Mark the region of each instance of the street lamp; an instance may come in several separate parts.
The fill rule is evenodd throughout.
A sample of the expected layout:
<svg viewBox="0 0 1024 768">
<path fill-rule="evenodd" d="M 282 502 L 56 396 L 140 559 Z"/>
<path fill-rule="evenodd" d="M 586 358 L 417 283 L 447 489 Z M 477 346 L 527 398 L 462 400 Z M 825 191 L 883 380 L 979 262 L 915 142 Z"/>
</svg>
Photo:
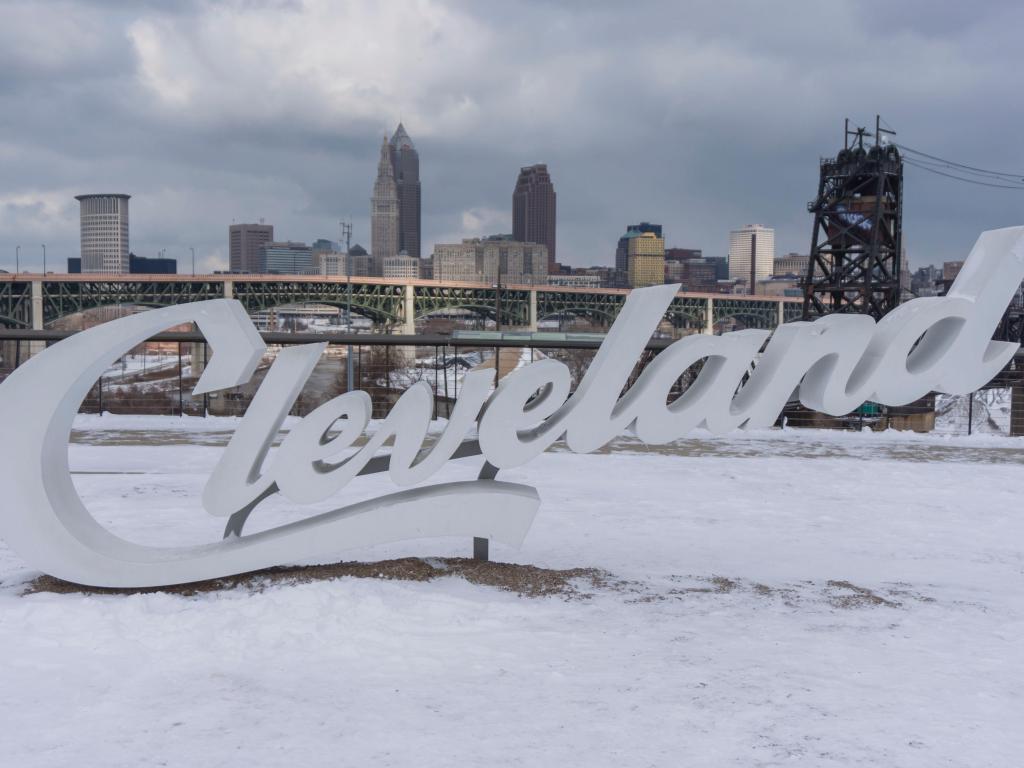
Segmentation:
<svg viewBox="0 0 1024 768">
<path fill-rule="evenodd" d="M 352 285 L 351 242 L 352 226 L 351 222 L 340 222 L 342 237 L 345 241 L 346 287 L 346 331 L 350 336 L 352 332 Z M 347 347 L 346 362 L 346 371 L 347 391 L 352 392 L 354 385 L 353 381 L 354 375 L 353 346 L 350 342 Z"/>
<path fill-rule="evenodd" d="M 196 274 L 195 267 L 195 247 L 190 247 L 192 258 L 192 272 L 193 278 Z"/>
<path fill-rule="evenodd" d="M 16 274 L 20 272 L 20 245 L 16 245 L 16 268 L 15 272 Z"/>
<path fill-rule="evenodd" d="M 46 245 L 42 243 L 43 267 L 43 274 L 45 277 L 46 271 Z"/>
</svg>

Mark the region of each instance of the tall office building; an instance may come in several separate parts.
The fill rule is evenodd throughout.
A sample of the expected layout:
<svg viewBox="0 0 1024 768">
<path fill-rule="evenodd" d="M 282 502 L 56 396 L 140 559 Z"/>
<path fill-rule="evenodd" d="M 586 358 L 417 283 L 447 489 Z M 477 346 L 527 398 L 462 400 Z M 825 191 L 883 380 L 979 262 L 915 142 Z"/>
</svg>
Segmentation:
<svg viewBox="0 0 1024 768">
<path fill-rule="evenodd" d="M 266 272 L 266 265 L 263 261 L 263 247 L 274 240 L 274 230 L 273 225 L 260 224 L 233 224 L 229 226 L 229 268 L 231 272 L 238 273 L 260 274 Z"/>
<path fill-rule="evenodd" d="M 776 257 L 773 262 L 773 276 L 779 276 L 794 275 L 798 277 L 805 277 L 809 266 L 809 255 L 803 255 L 791 252 L 783 256 Z"/>
<path fill-rule="evenodd" d="M 477 268 L 477 254 L 480 249 L 478 239 L 465 239 L 462 243 L 454 244 L 435 244 L 432 256 L 432 265 L 433 279 L 441 281 L 458 281 L 481 282 L 482 278 Z"/>
<path fill-rule="evenodd" d="M 311 249 L 314 255 L 321 253 L 338 252 L 340 248 L 340 243 L 323 238 L 319 238 L 312 243 Z"/>
<path fill-rule="evenodd" d="M 397 187 L 391 157 L 391 149 L 386 136 L 381 146 L 377 177 L 374 187 L 371 202 L 371 254 L 380 264 L 380 259 L 397 256 L 399 251 L 398 243 L 399 237 L 399 207 Z"/>
<path fill-rule="evenodd" d="M 317 274 L 344 274 L 344 272 L 337 272 L 338 268 L 344 269 L 344 254 L 340 252 L 340 247 L 339 243 L 323 238 L 319 238 L 312 243 L 311 247 L 313 271 Z M 330 259 L 330 265 L 325 268 L 324 263 Z"/>
<path fill-rule="evenodd" d="M 665 270 L 665 283 L 680 283 L 682 291 L 708 293 L 715 292 L 717 285 L 717 279 L 715 265 L 702 257 L 679 260 L 669 260 L 666 255 Z"/>
<path fill-rule="evenodd" d="M 546 247 L 540 244 L 519 242 L 499 236 L 495 237 L 465 239 L 459 244 L 435 244 L 432 259 L 432 279 L 476 282 L 493 285 L 500 281 L 505 284 L 547 284 L 548 257 Z"/>
<path fill-rule="evenodd" d="M 726 256 L 703 256 L 704 260 L 711 264 L 715 267 L 716 276 L 716 280 L 723 281 L 727 281 L 729 278 L 728 259 Z"/>
<path fill-rule="evenodd" d="M 628 248 L 629 240 L 639 234 L 646 233 L 652 233 L 659 237 L 663 237 L 662 225 L 654 224 L 647 222 L 640 222 L 642 223 L 627 226 L 626 233 L 618 239 L 615 258 L 615 269 L 624 276 L 628 273 Z"/>
<path fill-rule="evenodd" d="M 615 267 L 610 275 L 609 282 L 610 287 L 624 288 L 631 287 L 629 275 L 629 241 L 643 233 L 651 233 L 662 239 L 662 225 L 643 222 L 638 224 L 628 225 L 625 234 L 619 238 L 616 249 L 615 258 Z"/>
<path fill-rule="evenodd" d="M 420 279 L 420 259 L 404 255 L 382 258 L 377 264 L 380 276 L 389 279 Z"/>
<path fill-rule="evenodd" d="M 333 276 L 370 277 L 375 276 L 373 260 L 364 248 L 356 243 L 348 253 L 330 252 L 313 253 L 313 272 L 316 274 Z"/>
<path fill-rule="evenodd" d="M 665 254 L 666 262 L 680 262 L 695 259 L 703 259 L 703 249 L 692 249 L 686 248 L 674 247 L 672 248 L 666 248 Z"/>
<path fill-rule="evenodd" d="M 268 242 L 263 245 L 261 259 L 265 267 L 265 272 L 269 274 L 299 275 L 312 274 L 318 272 L 314 267 L 313 253 L 310 246 L 300 242 L 288 241 Z"/>
<path fill-rule="evenodd" d="M 664 238 L 652 232 L 635 233 L 635 236 L 628 240 L 628 277 L 629 287 L 636 288 L 665 284 L 665 259 Z"/>
<path fill-rule="evenodd" d="M 418 152 L 401 122 L 390 140 L 390 155 L 397 189 L 398 207 L 398 251 L 415 258 L 421 257 L 421 188 L 419 174 L 419 159 Z"/>
<path fill-rule="evenodd" d="M 750 293 L 754 292 L 758 281 L 772 277 L 775 253 L 774 242 L 774 229 L 752 224 L 730 232 L 729 255 L 729 278 L 745 282 Z"/>
<path fill-rule="evenodd" d="M 140 257 L 130 252 L 129 257 L 129 274 L 177 274 L 177 261 L 171 258 L 153 257 Z"/>
<path fill-rule="evenodd" d="M 532 166 L 521 168 L 513 194 L 513 237 L 515 241 L 541 244 L 547 246 L 548 266 L 548 273 L 557 272 L 556 259 L 556 195 L 546 164 L 538 164 Z"/>
<path fill-rule="evenodd" d="M 86 273 L 129 273 L 129 194 L 87 194 L 74 197 L 80 202 L 80 244 L 81 272 Z"/>
</svg>

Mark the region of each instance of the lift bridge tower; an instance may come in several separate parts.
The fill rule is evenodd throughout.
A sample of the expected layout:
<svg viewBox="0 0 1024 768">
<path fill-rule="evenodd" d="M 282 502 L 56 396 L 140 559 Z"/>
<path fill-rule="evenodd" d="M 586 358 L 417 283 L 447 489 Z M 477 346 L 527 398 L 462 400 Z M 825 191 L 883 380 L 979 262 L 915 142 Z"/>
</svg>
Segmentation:
<svg viewBox="0 0 1024 768">
<path fill-rule="evenodd" d="M 869 314 L 877 320 L 899 304 L 901 289 L 903 160 L 896 146 L 884 144 L 881 135 L 895 133 L 881 128 L 881 120 L 876 115 L 876 129 L 873 135 L 864 128 L 851 129 L 847 118 L 844 133 L 844 146 L 835 157 L 821 160 L 818 197 L 807 205 L 814 218 L 808 271 L 803 281 L 804 296 L 803 319 L 809 319 L 836 312 Z M 874 138 L 873 145 L 865 146 L 866 138 Z"/>
</svg>

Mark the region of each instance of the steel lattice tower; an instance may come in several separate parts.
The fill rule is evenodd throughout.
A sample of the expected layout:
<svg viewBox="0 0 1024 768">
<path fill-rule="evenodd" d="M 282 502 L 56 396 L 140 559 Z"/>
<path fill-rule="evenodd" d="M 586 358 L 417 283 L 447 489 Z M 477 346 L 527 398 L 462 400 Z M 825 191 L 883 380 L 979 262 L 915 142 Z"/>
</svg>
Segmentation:
<svg viewBox="0 0 1024 768">
<path fill-rule="evenodd" d="M 818 195 L 807 207 L 814 217 L 809 266 L 804 281 L 804 320 L 835 312 L 868 314 L 878 319 L 896 307 L 900 300 L 900 275 L 901 271 L 903 162 L 897 147 L 880 143 L 880 134 L 893 132 L 880 128 L 880 118 L 876 118 L 875 144 L 866 149 L 864 139 L 872 135 L 862 128 L 851 131 L 847 119 L 843 148 L 835 157 L 821 160 Z"/>
</svg>

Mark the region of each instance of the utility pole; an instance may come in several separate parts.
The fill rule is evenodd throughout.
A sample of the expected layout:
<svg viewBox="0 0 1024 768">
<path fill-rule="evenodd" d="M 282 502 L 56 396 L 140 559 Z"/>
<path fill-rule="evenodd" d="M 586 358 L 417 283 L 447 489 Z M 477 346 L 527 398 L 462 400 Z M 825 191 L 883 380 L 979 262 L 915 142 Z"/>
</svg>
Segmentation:
<svg viewBox="0 0 1024 768">
<path fill-rule="evenodd" d="M 351 334 L 352 330 L 351 311 L 352 313 L 351 250 L 352 222 L 340 222 L 342 239 L 345 243 L 345 247 L 347 287 L 346 293 L 347 297 L 346 304 L 346 325 L 347 333 Z M 346 363 L 346 371 L 347 391 L 351 392 L 353 388 L 354 369 L 353 352 L 353 347 L 350 343 L 347 348 Z"/>
</svg>

